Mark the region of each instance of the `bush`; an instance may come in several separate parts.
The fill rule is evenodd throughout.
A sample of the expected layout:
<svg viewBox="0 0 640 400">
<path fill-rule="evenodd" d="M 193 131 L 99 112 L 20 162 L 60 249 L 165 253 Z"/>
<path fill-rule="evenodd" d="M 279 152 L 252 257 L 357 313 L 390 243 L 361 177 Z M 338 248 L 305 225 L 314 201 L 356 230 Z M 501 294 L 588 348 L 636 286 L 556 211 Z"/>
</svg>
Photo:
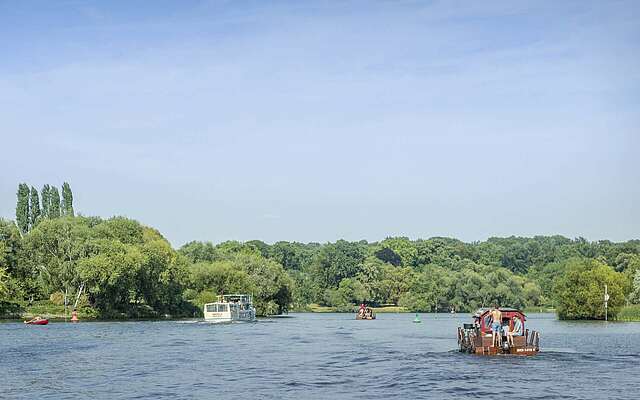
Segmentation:
<svg viewBox="0 0 640 400">
<path fill-rule="evenodd" d="M 604 319 L 605 315 L 604 302 L 604 284 L 608 285 L 609 300 L 608 305 L 608 314 L 613 319 L 624 304 L 625 300 L 624 295 L 628 282 L 623 274 L 615 272 L 611 267 L 597 260 L 589 259 L 569 259 L 565 271 L 557 281 L 554 288 L 558 302 L 557 311 L 560 319 Z"/>
<path fill-rule="evenodd" d="M 59 292 L 55 292 L 50 295 L 50 300 L 53 304 L 58 305 L 64 305 L 64 295 L 62 292 L 58 291 Z"/>
<path fill-rule="evenodd" d="M 640 305 L 629 305 L 631 306 L 626 306 L 622 308 L 615 318 L 616 320 L 621 321 L 640 321 Z"/>
<path fill-rule="evenodd" d="M 432 296 L 428 293 L 415 293 L 411 291 L 406 293 L 401 297 L 399 302 L 399 306 L 403 307 L 412 312 L 430 312 L 434 305 Z"/>
</svg>

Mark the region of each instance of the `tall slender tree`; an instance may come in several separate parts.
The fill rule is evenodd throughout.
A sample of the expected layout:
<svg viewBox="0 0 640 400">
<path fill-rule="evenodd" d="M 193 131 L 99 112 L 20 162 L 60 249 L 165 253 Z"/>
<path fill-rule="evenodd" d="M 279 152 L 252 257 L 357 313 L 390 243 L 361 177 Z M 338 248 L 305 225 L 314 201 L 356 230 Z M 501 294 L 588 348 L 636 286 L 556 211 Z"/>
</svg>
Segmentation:
<svg viewBox="0 0 640 400">
<path fill-rule="evenodd" d="M 29 229 L 29 188 L 27 184 L 21 183 L 18 187 L 17 195 L 16 216 L 16 222 L 22 234 L 26 234 Z"/>
<path fill-rule="evenodd" d="M 50 200 L 50 186 L 47 184 L 45 184 L 42 189 L 41 192 L 41 201 L 42 209 L 41 214 L 42 218 L 49 218 Z"/>
<path fill-rule="evenodd" d="M 37 189 L 32 186 L 30 190 L 30 203 L 29 207 L 30 213 L 30 227 L 32 228 L 36 226 L 40 219 L 41 212 L 40 205 L 39 195 Z"/>
<path fill-rule="evenodd" d="M 64 182 L 62 188 L 62 199 L 63 203 L 62 211 L 65 216 L 74 216 L 73 203 L 73 195 L 70 186 L 67 182 Z"/>
<path fill-rule="evenodd" d="M 49 218 L 54 219 L 60 217 L 61 213 L 60 206 L 60 195 L 57 187 L 51 185 L 49 193 L 50 198 L 49 211 Z"/>
</svg>

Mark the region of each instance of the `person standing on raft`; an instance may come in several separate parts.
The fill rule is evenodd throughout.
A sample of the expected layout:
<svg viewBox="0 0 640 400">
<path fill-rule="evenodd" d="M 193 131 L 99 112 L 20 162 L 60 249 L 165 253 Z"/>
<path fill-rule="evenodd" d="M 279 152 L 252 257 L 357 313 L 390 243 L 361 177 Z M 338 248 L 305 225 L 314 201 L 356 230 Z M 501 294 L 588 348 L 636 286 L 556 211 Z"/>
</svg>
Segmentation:
<svg viewBox="0 0 640 400">
<path fill-rule="evenodd" d="M 502 317 L 502 313 L 500 312 L 497 304 L 494 304 L 494 308 L 491 311 L 492 322 L 491 326 L 492 336 L 492 345 L 498 348 L 501 344 L 501 337 L 502 333 L 501 332 L 502 328 L 501 323 Z"/>
</svg>

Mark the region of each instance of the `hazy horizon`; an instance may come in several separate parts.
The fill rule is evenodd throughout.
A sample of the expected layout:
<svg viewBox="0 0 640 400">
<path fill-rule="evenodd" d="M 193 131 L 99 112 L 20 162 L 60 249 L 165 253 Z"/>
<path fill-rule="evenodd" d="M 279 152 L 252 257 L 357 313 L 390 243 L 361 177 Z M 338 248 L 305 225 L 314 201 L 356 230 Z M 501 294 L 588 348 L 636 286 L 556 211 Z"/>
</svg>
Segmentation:
<svg viewBox="0 0 640 400">
<path fill-rule="evenodd" d="M 414 2 L 230 2 L 222 1 L 144 2 L 66 2 L 56 3 L 0 2 L 0 133 L 3 145 L 0 161 L 0 217 L 14 219 L 17 183 L 34 185 L 71 183 L 76 212 L 104 217 L 123 215 L 158 229 L 176 248 L 188 241 L 262 240 L 271 243 L 281 240 L 322 243 L 339 239 L 377 241 L 391 235 L 418 238 L 445 236 L 472 242 L 490 237 L 550 235 L 617 241 L 639 239 L 640 163 L 638 158 L 640 115 L 640 3 L 632 1 L 509 2 L 463 3 L 444 1 Z"/>
</svg>

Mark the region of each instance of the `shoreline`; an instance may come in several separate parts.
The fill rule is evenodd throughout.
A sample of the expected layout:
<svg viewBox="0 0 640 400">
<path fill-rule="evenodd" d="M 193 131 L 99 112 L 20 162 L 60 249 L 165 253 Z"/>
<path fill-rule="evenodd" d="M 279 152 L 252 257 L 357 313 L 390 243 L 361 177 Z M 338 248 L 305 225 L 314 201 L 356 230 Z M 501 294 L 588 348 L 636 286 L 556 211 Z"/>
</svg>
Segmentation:
<svg viewBox="0 0 640 400">
<path fill-rule="evenodd" d="M 36 316 L 40 316 L 54 323 L 69 322 L 71 317 L 70 312 L 66 316 L 62 313 L 58 312 L 47 312 L 46 310 L 28 309 L 18 315 L 4 316 L 0 317 L 0 323 L 21 322 L 28 320 Z M 164 316 L 132 317 L 122 316 L 107 318 L 103 318 L 93 315 L 85 315 L 80 311 L 79 316 L 80 321 L 101 322 L 105 322 L 120 321 L 124 322 L 139 321 L 158 321 L 183 320 L 196 319 L 201 317 L 194 317 L 174 316 L 168 315 Z M 336 309 L 335 307 L 321 306 L 316 304 L 312 304 L 304 308 L 293 309 L 289 311 L 290 314 L 297 313 L 303 314 L 310 313 L 314 313 L 321 314 L 326 313 L 355 314 L 357 310 Z M 419 314 L 450 315 L 453 313 L 447 312 L 416 312 L 407 310 L 405 307 L 395 306 L 385 306 L 381 307 L 372 307 L 373 311 L 380 314 Z M 629 312 L 639 307 L 634 305 L 624 307 L 616 318 L 608 322 L 640 322 L 640 316 L 636 316 L 634 312 Z M 556 312 L 554 308 L 540 307 L 523 309 L 525 314 L 547 314 Z M 282 315 L 258 316 L 264 319 L 285 317 L 289 314 Z M 462 312 L 454 314 L 471 314 Z M 599 321 L 597 320 L 583 320 L 586 321 Z"/>
</svg>

